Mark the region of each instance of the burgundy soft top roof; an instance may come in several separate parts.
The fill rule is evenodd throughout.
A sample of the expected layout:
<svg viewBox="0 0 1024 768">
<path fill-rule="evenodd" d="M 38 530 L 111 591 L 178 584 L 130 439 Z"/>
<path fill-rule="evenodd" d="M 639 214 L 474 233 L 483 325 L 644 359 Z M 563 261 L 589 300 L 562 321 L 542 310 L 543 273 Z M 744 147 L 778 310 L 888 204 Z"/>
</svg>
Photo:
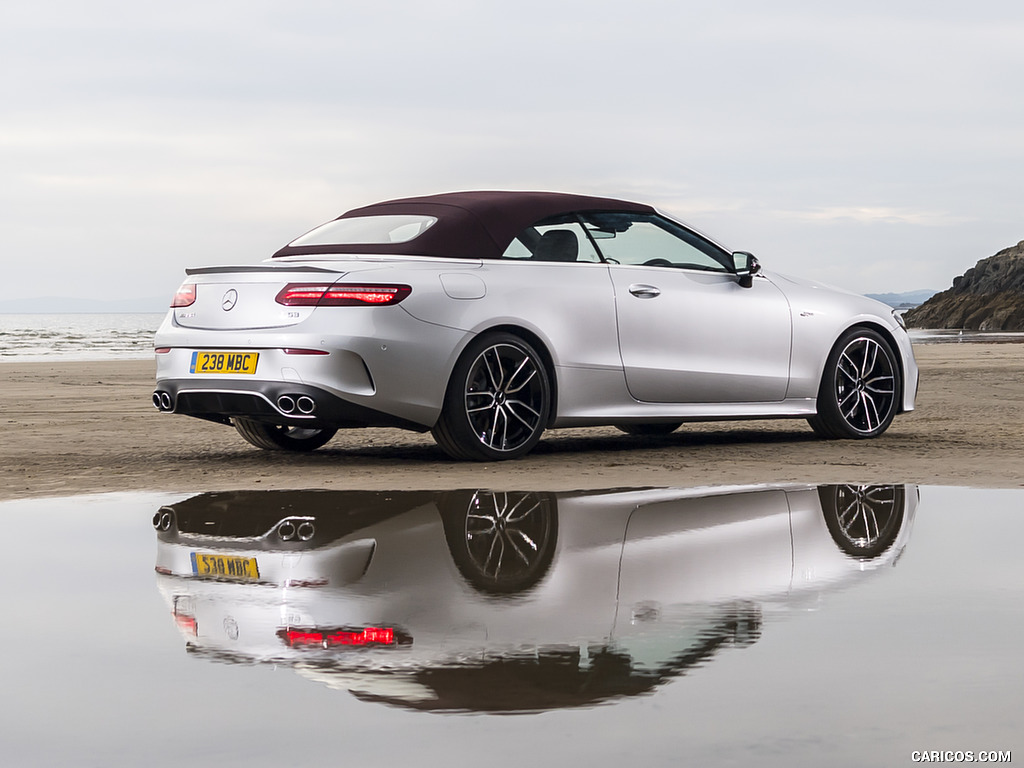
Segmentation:
<svg viewBox="0 0 1024 768">
<path fill-rule="evenodd" d="M 527 227 L 546 217 L 577 211 L 620 211 L 654 213 L 652 206 L 606 198 L 549 192 L 502 191 L 473 191 L 448 193 L 386 201 L 348 211 L 338 219 L 376 215 L 427 215 L 437 217 L 437 222 L 417 237 L 407 242 L 365 245 L 319 245 L 285 246 L 275 253 L 274 257 L 311 254 L 355 253 L 391 254 L 483 259 L 499 258 L 516 236 Z"/>
</svg>

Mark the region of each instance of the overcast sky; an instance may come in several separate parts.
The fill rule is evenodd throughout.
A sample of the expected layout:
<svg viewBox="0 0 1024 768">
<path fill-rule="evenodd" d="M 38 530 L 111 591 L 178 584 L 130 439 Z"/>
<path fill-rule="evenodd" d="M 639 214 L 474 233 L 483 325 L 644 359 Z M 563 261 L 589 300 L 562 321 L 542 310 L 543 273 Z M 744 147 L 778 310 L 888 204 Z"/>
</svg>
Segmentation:
<svg viewBox="0 0 1024 768">
<path fill-rule="evenodd" d="M 1024 239 L 1024 2 L 953 2 L 619 1 L 426 2 L 267 0 L 143 3 L 118 0 L 4 0 L 0 10 L 0 243 L 4 268 L 0 299 L 42 296 L 114 298 L 173 295 L 187 265 L 258 262 L 295 236 L 349 208 L 390 197 L 464 189 L 546 189 L 616 196 L 652 203 L 734 248 L 756 252 L 767 269 L 807 276 L 863 293 L 944 287 L 977 260 Z"/>
</svg>

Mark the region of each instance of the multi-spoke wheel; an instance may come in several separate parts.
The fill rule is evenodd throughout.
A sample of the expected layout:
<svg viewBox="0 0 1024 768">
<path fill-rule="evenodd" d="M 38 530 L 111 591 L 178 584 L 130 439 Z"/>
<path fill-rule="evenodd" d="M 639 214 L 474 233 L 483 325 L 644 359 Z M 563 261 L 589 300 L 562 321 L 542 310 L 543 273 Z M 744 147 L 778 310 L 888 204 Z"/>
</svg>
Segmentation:
<svg viewBox="0 0 1024 768">
<path fill-rule="evenodd" d="M 310 451 L 325 445 L 336 433 L 336 429 L 319 429 L 283 426 L 265 423 L 235 416 L 233 423 L 237 432 L 248 442 L 257 447 L 268 450 Z"/>
<path fill-rule="evenodd" d="M 858 558 L 874 558 L 886 551 L 894 542 L 901 528 L 905 505 L 905 494 L 903 486 L 887 485 L 831 485 L 819 487 L 819 495 L 826 524 L 835 542 L 845 553 Z"/>
<path fill-rule="evenodd" d="M 880 334 L 868 328 L 855 328 L 841 337 L 829 355 L 820 386 L 817 403 L 817 415 L 807 420 L 816 433 L 826 438 L 870 438 L 883 434 L 896 414 L 901 387 L 899 365 L 888 343 Z"/>
<path fill-rule="evenodd" d="M 431 433 L 441 448 L 454 458 L 485 461 L 517 458 L 532 449 L 540 439 L 547 422 L 551 406 L 550 385 L 544 363 L 532 346 L 512 334 L 499 333 L 482 336 L 469 346 L 454 368 L 448 387 L 441 415 Z"/>
<path fill-rule="evenodd" d="M 552 500 L 548 495 L 531 492 L 504 492 L 476 491 L 467 503 L 463 494 L 457 494 L 451 508 L 444 510 L 446 534 L 453 557 L 459 570 L 476 589 L 487 593 L 504 594 L 519 593 L 535 585 L 547 570 L 552 558 L 557 531 L 556 516 Z"/>
</svg>

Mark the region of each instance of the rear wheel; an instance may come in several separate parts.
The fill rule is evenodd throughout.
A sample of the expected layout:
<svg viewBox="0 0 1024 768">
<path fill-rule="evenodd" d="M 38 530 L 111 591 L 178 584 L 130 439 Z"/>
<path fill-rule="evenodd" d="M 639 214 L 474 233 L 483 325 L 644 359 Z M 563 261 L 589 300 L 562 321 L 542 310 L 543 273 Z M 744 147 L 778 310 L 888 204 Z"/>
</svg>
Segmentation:
<svg viewBox="0 0 1024 768">
<path fill-rule="evenodd" d="M 534 348 L 521 338 L 507 332 L 483 335 L 471 343 L 455 366 L 446 393 L 441 415 L 431 432 L 439 446 L 453 458 L 486 461 L 518 458 L 531 450 L 540 439 L 548 420 L 551 406 L 551 389 L 545 365 Z"/>
<path fill-rule="evenodd" d="M 267 450 L 311 451 L 320 448 L 336 435 L 336 429 L 317 429 L 276 425 L 243 418 L 234 418 L 233 423 L 236 430 L 246 441 L 255 446 Z"/>
<path fill-rule="evenodd" d="M 878 332 L 865 328 L 855 328 L 840 337 L 827 360 L 817 398 L 817 415 L 807 419 L 813 430 L 820 436 L 828 438 L 871 438 L 882 434 L 890 425 L 896 413 L 899 393 L 901 389 L 899 364 L 887 341 Z"/>
</svg>

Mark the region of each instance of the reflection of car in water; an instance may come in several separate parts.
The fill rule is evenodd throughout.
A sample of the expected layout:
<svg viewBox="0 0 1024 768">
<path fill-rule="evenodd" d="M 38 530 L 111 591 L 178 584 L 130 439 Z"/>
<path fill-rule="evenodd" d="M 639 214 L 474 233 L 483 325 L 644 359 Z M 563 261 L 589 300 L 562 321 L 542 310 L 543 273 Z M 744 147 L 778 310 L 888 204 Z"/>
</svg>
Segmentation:
<svg viewBox="0 0 1024 768">
<path fill-rule="evenodd" d="M 156 512 L 158 582 L 191 652 L 224 662 L 288 664 L 300 674 L 367 699 L 434 711 L 526 712 L 585 705 L 648 692 L 670 678 L 706 662 L 723 647 L 750 644 L 760 635 L 763 611 L 807 602 L 866 571 L 895 562 L 905 547 L 918 497 L 914 486 L 795 486 L 712 490 L 655 489 L 562 493 L 466 491 L 444 492 L 247 492 L 202 494 Z"/>
</svg>

